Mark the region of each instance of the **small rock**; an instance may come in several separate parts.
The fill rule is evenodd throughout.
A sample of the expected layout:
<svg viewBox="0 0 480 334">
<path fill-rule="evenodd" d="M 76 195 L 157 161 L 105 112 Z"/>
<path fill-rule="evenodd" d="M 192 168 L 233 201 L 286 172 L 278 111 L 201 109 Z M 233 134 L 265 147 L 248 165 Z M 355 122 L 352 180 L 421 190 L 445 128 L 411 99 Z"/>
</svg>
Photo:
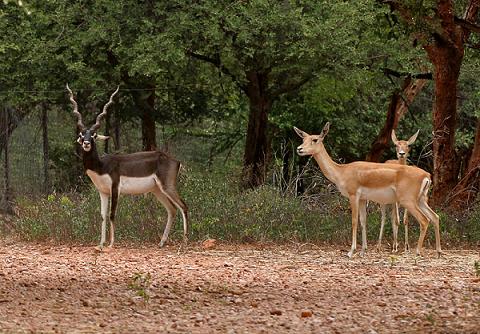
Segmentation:
<svg viewBox="0 0 480 334">
<path fill-rule="evenodd" d="M 202 242 L 202 248 L 206 250 L 215 248 L 216 246 L 216 239 L 208 239 Z"/>
<path fill-rule="evenodd" d="M 271 310 L 270 313 L 272 315 L 282 315 L 282 311 L 278 310 Z"/>
<path fill-rule="evenodd" d="M 313 313 L 310 311 L 302 311 L 301 313 L 301 317 L 303 318 L 312 317 Z"/>
</svg>

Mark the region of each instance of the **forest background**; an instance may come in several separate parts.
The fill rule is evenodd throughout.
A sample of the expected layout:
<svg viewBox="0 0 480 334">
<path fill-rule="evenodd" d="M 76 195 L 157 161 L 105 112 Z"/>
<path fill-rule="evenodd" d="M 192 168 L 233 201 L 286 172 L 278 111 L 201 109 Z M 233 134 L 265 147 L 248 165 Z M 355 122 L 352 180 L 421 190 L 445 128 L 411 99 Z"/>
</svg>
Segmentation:
<svg viewBox="0 0 480 334">
<path fill-rule="evenodd" d="M 333 125 L 325 142 L 333 159 L 344 163 L 358 160 L 381 161 L 396 158 L 390 136 L 394 128 L 399 138 L 406 139 L 421 129 L 411 153 L 411 163 L 433 173 L 432 205 L 441 216 L 442 236 L 447 244 L 480 243 L 478 191 L 480 179 L 480 120 L 476 107 L 480 99 L 478 1 L 398 1 L 390 0 L 330 1 L 272 0 L 232 1 L 203 0 L 141 1 L 117 0 L 81 1 L 6 1 L 0 2 L 0 144 L 2 190 L 0 232 L 31 240 L 91 242 L 98 236 L 100 219 L 98 194 L 82 170 L 80 151 L 76 145 L 77 129 L 65 88 L 66 82 L 73 89 L 85 121 L 91 124 L 118 84 L 121 89 L 100 131 L 112 137 L 102 149 L 105 153 L 163 149 L 182 161 L 179 190 L 190 209 L 193 240 L 213 238 L 229 241 L 263 241 L 342 242 L 349 240 L 350 218 L 348 203 L 321 174 L 313 160 L 296 156 L 295 149 L 300 142 L 292 126 L 316 134 L 328 120 Z M 118 216 L 118 239 L 126 241 L 159 241 L 165 214 L 153 197 L 121 197 Z M 369 237 L 378 234 L 379 208 L 369 205 Z M 173 237 L 180 237 L 181 231 L 176 230 Z"/>
</svg>

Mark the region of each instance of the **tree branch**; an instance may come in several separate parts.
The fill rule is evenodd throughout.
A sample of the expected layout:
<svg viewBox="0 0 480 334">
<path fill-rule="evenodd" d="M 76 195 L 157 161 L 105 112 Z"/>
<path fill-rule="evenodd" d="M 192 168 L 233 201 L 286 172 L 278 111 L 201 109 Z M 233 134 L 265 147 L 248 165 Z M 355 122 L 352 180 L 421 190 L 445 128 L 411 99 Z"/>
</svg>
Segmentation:
<svg viewBox="0 0 480 334">
<path fill-rule="evenodd" d="M 463 28 L 476 33 L 480 33 L 480 26 L 478 25 L 461 18 L 455 17 L 454 20 L 455 23 L 459 25 Z"/>
<path fill-rule="evenodd" d="M 282 86 L 277 89 L 272 91 L 269 95 L 271 96 L 272 100 L 276 98 L 280 95 L 288 92 L 293 91 L 299 88 L 315 77 L 313 73 L 310 73 L 304 78 L 299 81 L 295 82 L 291 82 Z"/>
<path fill-rule="evenodd" d="M 232 79 L 239 87 L 244 93 L 247 93 L 247 89 L 246 85 L 241 84 L 239 79 L 226 67 L 225 67 L 221 61 L 220 57 L 217 53 L 214 58 L 204 55 L 196 53 L 192 51 L 188 51 L 185 53 L 193 58 L 207 62 L 213 65 L 219 69 L 222 73 L 231 77 Z"/>
<path fill-rule="evenodd" d="M 402 72 L 387 68 L 382 68 L 384 74 L 388 76 L 393 76 L 398 78 L 403 77 L 410 77 L 414 79 L 420 79 L 433 80 L 433 74 L 429 72 L 423 73 L 416 73 Z"/>
</svg>

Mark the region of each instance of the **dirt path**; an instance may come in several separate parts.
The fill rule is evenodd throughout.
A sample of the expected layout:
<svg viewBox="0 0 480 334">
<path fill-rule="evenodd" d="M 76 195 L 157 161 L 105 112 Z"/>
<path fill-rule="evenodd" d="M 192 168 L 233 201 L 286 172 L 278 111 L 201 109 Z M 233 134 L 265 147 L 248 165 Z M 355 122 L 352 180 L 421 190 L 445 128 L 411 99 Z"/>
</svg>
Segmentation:
<svg viewBox="0 0 480 334">
<path fill-rule="evenodd" d="M 298 245 L 269 247 L 223 246 L 204 251 L 197 245 L 187 247 L 171 246 L 161 250 L 154 247 L 134 248 L 120 247 L 109 253 L 96 253 L 92 247 L 71 247 L 16 243 L 0 239 L 0 332 L 13 333 L 35 332 L 86 333 L 178 333 L 294 333 L 480 333 L 480 278 L 475 276 L 474 261 L 480 259 L 479 251 L 448 251 L 444 258 L 436 259 L 431 251 L 424 259 L 416 260 L 413 255 L 392 256 L 386 252 L 378 254 L 372 251 L 364 258 L 346 259 L 344 250 L 302 246 Z"/>
</svg>

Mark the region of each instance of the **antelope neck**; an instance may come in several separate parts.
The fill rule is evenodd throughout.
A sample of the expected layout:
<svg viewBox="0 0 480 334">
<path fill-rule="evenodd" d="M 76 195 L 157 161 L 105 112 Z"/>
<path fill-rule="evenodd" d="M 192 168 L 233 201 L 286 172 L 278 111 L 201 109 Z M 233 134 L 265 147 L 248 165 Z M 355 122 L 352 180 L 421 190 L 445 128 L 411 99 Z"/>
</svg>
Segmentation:
<svg viewBox="0 0 480 334">
<path fill-rule="evenodd" d="M 91 143 L 91 147 L 90 151 L 86 152 L 87 151 L 83 151 L 83 161 L 84 169 L 87 170 L 91 170 L 99 174 L 103 174 L 102 171 L 102 163 L 99 157 L 96 147 L 95 143 L 92 141 Z"/>
<path fill-rule="evenodd" d="M 320 168 L 327 179 L 336 184 L 338 180 L 339 174 L 340 165 L 334 162 L 329 155 L 324 146 L 323 142 L 318 144 L 319 148 L 319 151 L 312 155 L 317 162 Z"/>
</svg>

